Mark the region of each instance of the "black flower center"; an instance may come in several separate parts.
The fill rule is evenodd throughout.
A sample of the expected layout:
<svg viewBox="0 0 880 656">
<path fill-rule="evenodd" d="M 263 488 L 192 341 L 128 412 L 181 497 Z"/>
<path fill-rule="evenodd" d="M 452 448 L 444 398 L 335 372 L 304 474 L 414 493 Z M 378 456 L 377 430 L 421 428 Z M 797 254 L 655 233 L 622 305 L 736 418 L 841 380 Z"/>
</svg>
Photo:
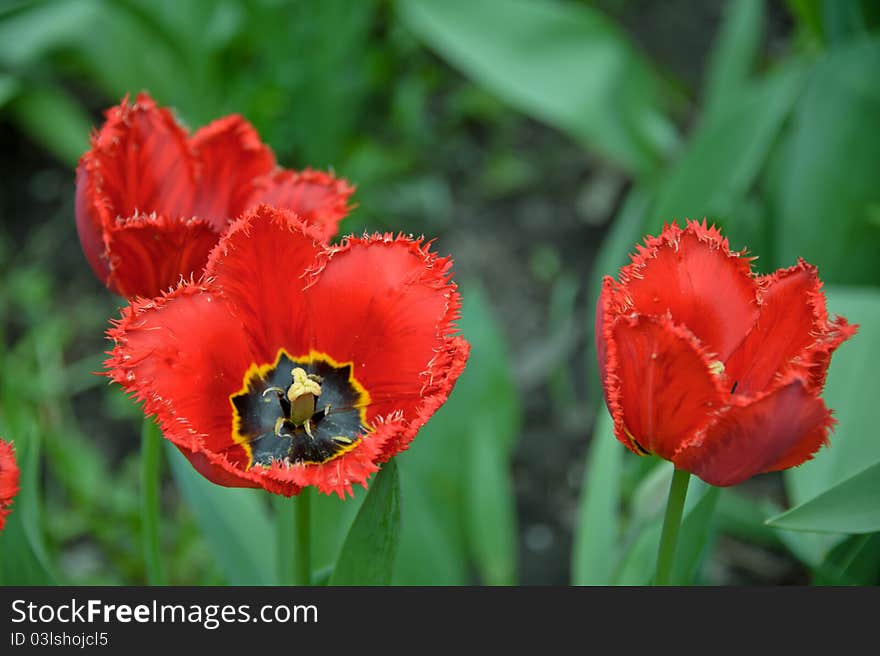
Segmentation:
<svg viewBox="0 0 880 656">
<path fill-rule="evenodd" d="M 355 448 L 369 428 L 366 423 L 366 409 L 370 401 L 369 394 L 354 377 L 352 363 L 338 363 L 326 354 L 313 351 L 306 355 L 294 358 L 281 348 L 274 364 L 252 365 L 245 374 L 242 389 L 230 397 L 233 413 L 233 440 L 244 448 L 249 457 L 248 468 L 256 464 L 267 466 L 276 461 L 288 464 L 323 464 Z"/>
</svg>

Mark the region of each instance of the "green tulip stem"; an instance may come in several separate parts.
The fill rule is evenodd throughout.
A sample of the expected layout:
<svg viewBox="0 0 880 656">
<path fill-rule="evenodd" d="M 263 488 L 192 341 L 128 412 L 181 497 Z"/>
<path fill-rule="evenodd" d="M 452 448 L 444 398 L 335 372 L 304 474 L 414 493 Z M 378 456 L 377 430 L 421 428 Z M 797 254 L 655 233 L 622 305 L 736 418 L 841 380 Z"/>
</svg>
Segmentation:
<svg viewBox="0 0 880 656">
<path fill-rule="evenodd" d="M 661 586 L 669 585 L 675 557 L 678 536 L 691 473 L 675 468 L 670 486 L 657 559 L 657 564 L 654 585 Z"/>
</svg>

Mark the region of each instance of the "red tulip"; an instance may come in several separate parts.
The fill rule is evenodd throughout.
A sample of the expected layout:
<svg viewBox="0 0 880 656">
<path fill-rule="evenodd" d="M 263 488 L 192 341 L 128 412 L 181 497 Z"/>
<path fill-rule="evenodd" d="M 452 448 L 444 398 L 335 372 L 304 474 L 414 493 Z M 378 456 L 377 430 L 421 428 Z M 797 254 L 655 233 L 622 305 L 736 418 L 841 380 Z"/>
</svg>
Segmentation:
<svg viewBox="0 0 880 656">
<path fill-rule="evenodd" d="M 606 276 L 597 306 L 596 343 L 603 388 L 617 438 L 637 454 L 654 453 L 713 485 L 732 486 L 757 474 L 794 467 L 809 459 L 825 443 L 834 421 L 820 396 L 833 350 L 857 331 L 842 317 L 829 319 L 816 268 L 804 262 L 766 276 L 755 275 L 744 252 L 733 252 L 716 227 L 689 221 L 686 227 L 666 226 L 659 237 L 649 237 L 619 274 L 620 282 Z"/>
<path fill-rule="evenodd" d="M 19 490 L 19 469 L 16 462 L 14 449 L 12 444 L 0 439 L 0 532 L 4 528 L 6 517 L 11 511 L 11 505 L 15 496 Z"/>
<path fill-rule="evenodd" d="M 146 93 L 139 94 L 133 104 L 127 98 L 106 113 L 107 121 L 92 137 L 92 148 L 82 156 L 77 169 L 76 210 L 77 227 L 84 254 L 98 277 L 114 292 L 126 297 L 152 297 L 194 274 L 200 273 L 212 249 L 233 219 L 261 202 L 292 210 L 326 240 L 336 234 L 338 224 L 348 211 L 347 201 L 354 190 L 347 182 L 322 172 L 307 170 L 299 172 L 278 168 L 272 151 L 262 143 L 254 128 L 238 114 L 219 119 L 189 136 L 168 109 L 158 107 Z"/>
<path fill-rule="evenodd" d="M 451 259 L 439 257 L 420 241 L 385 234 L 346 239 L 332 247 L 290 213 L 262 205 L 236 221 L 212 253 L 201 281 L 188 281 L 158 298 L 133 302 L 109 334 L 116 344 L 107 363 L 108 375 L 144 404 L 146 413 L 157 416 L 164 435 L 188 457 L 197 470 L 213 482 L 228 486 L 260 487 L 278 494 L 295 495 L 306 485 L 343 496 L 356 484 L 364 484 L 380 464 L 407 448 L 422 425 L 445 401 L 468 360 L 469 344 L 454 333 L 461 300 L 451 276 Z"/>
</svg>

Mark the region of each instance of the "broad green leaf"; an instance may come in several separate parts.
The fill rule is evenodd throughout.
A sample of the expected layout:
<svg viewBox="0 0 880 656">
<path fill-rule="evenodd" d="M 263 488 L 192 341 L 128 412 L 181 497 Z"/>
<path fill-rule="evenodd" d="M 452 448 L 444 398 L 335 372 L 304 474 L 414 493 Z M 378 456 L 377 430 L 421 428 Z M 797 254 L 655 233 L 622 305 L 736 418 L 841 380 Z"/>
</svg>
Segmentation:
<svg viewBox="0 0 880 656">
<path fill-rule="evenodd" d="M 15 76 L 3 73 L 0 73 L 0 109 L 2 109 L 4 105 L 17 94 L 20 88 L 20 82 Z"/>
<path fill-rule="evenodd" d="M 867 31 L 859 0 L 822 0 L 822 18 L 823 28 L 826 40 L 831 46 L 837 46 L 850 41 L 857 37 L 865 35 Z"/>
<path fill-rule="evenodd" d="M 723 22 L 710 56 L 707 75 L 704 85 L 704 93 L 703 112 L 707 115 L 712 115 L 722 110 L 725 106 L 734 102 L 750 77 L 755 67 L 762 43 L 764 32 L 764 0 L 736 0 L 727 5 Z"/>
<path fill-rule="evenodd" d="M 509 469 L 514 446 L 519 433 L 522 413 L 506 350 L 505 340 L 484 293 L 474 281 L 461 284 L 465 292 L 459 328 L 472 347 L 470 358 L 449 399 L 423 427 L 407 452 L 398 456 L 408 508 L 417 505 L 420 510 L 410 509 L 404 524 L 395 582 L 405 584 L 465 584 L 469 565 L 475 565 L 483 581 L 494 583 L 511 582 L 515 571 L 516 531 Z M 491 533 L 482 525 L 489 510 L 500 515 L 491 518 L 497 530 Z M 433 560 L 442 564 L 442 575 L 435 581 L 430 574 L 435 565 Z"/>
<path fill-rule="evenodd" d="M 829 438 L 830 445 L 819 450 L 813 459 L 784 473 L 787 492 L 792 506 L 799 506 L 859 472 L 868 464 L 880 462 L 880 441 L 875 438 L 877 426 L 880 422 L 880 407 L 876 402 L 876 390 L 880 388 L 880 372 L 873 364 L 880 345 L 880 291 L 869 288 L 830 287 L 826 288 L 829 312 L 845 316 L 850 322 L 860 324 L 859 332 L 836 351 L 832 358 L 823 397 L 827 406 L 833 410 L 838 423 Z M 841 540 L 842 536 L 815 535 L 810 537 L 822 553 Z"/>
<path fill-rule="evenodd" d="M 92 29 L 100 12 L 100 5 L 92 0 L 57 0 L 55 1 L 33 3 L 19 11 L 0 17 L 0 62 L 11 69 L 22 68 L 44 57 L 51 52 L 69 45 L 86 34 L 95 39 Z"/>
<path fill-rule="evenodd" d="M 619 553 L 620 479 L 621 467 L 625 449 L 613 435 L 612 420 L 603 403 L 594 431 L 582 486 L 572 553 L 572 585 L 608 585 L 612 583 L 612 576 Z"/>
<path fill-rule="evenodd" d="M 880 423 L 880 407 L 877 403 L 876 390 L 880 389 L 880 371 L 875 364 L 876 355 L 880 350 L 880 290 L 869 288 L 852 288 L 828 286 L 826 290 L 829 313 L 845 316 L 850 322 L 860 324 L 857 334 L 839 348 L 832 357 L 823 397 L 827 406 L 832 409 L 838 423 L 829 438 L 830 445 L 819 450 L 813 459 L 785 472 L 787 489 L 793 506 L 799 506 L 859 472 L 868 464 L 880 462 L 880 441 L 876 437 L 876 428 Z"/>
<path fill-rule="evenodd" d="M 743 89 L 736 99 L 700 124 L 680 158 L 660 185 L 655 204 L 648 213 L 647 231 L 655 235 L 665 222 L 683 218 L 719 220 L 729 218 L 740 205 L 762 169 L 772 146 L 801 91 L 805 78 L 805 69 L 791 64 L 766 78 Z M 735 235 L 736 223 L 731 220 L 729 225 Z"/>
<path fill-rule="evenodd" d="M 825 560 L 813 572 L 812 585 L 832 585 L 836 586 L 849 585 L 876 585 L 880 575 L 880 533 L 854 535 L 832 549 Z"/>
<path fill-rule="evenodd" d="M 266 509 L 266 493 L 260 490 L 229 488 L 213 484 L 199 474 L 173 444 L 166 442 L 167 456 L 171 471 L 185 502 L 203 533 L 205 540 L 219 567 L 230 585 L 274 585 L 277 581 L 277 548 L 274 531 Z"/>
<path fill-rule="evenodd" d="M 802 531 L 841 533 L 853 534 L 880 531 L 880 461 L 820 494 L 816 497 L 768 520 L 768 524 L 776 527 Z"/>
<path fill-rule="evenodd" d="M 786 4 L 790 13 L 794 16 L 802 34 L 802 38 L 807 38 L 811 41 L 816 41 L 821 40 L 823 31 L 822 22 L 821 0 L 786 0 Z"/>
<path fill-rule="evenodd" d="M 864 40 L 835 50 L 818 65 L 794 114 L 792 128 L 781 149 L 780 178 L 772 192 L 779 216 L 775 224 L 778 266 L 790 266 L 799 256 L 817 266 L 824 281 L 851 284 L 876 284 L 880 277 L 880 231 L 871 220 L 872 211 L 880 202 L 880 190 L 876 173 L 880 168 L 880 39 Z"/>
<path fill-rule="evenodd" d="M 402 0 L 397 4 L 406 24 L 442 56 L 515 107 L 568 133 L 588 146 L 597 150 L 631 172 L 651 171 L 676 140 L 675 133 L 661 106 L 660 97 L 664 90 L 659 77 L 629 43 L 624 32 L 598 11 L 586 5 L 532 0 Z"/>
<path fill-rule="evenodd" d="M 467 514 L 468 534 L 472 553 L 479 566 L 484 585 L 514 585 L 516 581 L 517 550 L 516 520 L 513 485 L 507 456 L 498 449 L 499 440 L 491 434 L 496 429 L 490 420 L 481 417 L 476 419 L 469 450 L 467 467 L 469 477 L 467 483 L 468 495 Z"/>
<path fill-rule="evenodd" d="M 353 522 L 366 496 L 366 490 L 359 486 L 354 489 L 354 496 L 341 499 L 335 495 L 311 494 L 311 525 L 312 565 L 314 571 L 333 567 L 337 561 L 341 548 Z"/>
<path fill-rule="evenodd" d="M 801 562 L 811 567 L 817 566 L 823 558 L 823 552 L 816 543 L 803 533 L 778 529 L 766 525 L 765 518 L 779 513 L 781 509 L 778 505 L 767 499 L 758 499 L 746 496 L 733 488 L 724 488 L 719 500 L 716 512 L 716 519 L 719 532 L 735 537 L 752 544 L 772 548 L 786 548 Z"/>
<path fill-rule="evenodd" d="M 400 489 L 396 464 L 393 459 L 384 465 L 376 476 L 347 536 L 329 582 L 331 586 L 354 585 L 361 586 L 390 584 L 400 536 Z"/>
<path fill-rule="evenodd" d="M 19 491 L 13 501 L 11 512 L 7 517 L 4 529 L 0 534 L 0 581 L 4 585 L 57 585 L 57 578 L 46 548 L 43 530 L 40 472 L 40 439 L 37 431 L 28 431 L 30 435 L 16 438 L 8 434 L 4 436 L 7 441 L 12 441 L 16 450 L 16 459 L 20 472 Z"/>
<path fill-rule="evenodd" d="M 51 87 L 41 88 L 28 87 L 23 89 L 9 104 L 9 109 L 15 117 L 18 123 L 30 136 L 67 165 L 74 167 L 79 158 L 88 149 L 88 139 L 92 124 L 91 120 L 79 105 L 65 92 Z"/>
<path fill-rule="evenodd" d="M 397 585 L 465 585 L 471 582 L 469 578 L 467 548 L 463 518 L 455 511 L 463 505 L 457 495 L 449 499 L 450 486 L 442 486 L 447 495 L 439 496 L 437 488 L 429 484 L 423 477 L 421 464 L 411 457 L 418 446 L 415 442 L 409 451 L 398 456 L 402 494 L 406 499 L 406 519 L 402 527 L 400 545 L 394 571 L 393 583 Z M 454 494 L 460 492 L 454 485 L 451 490 Z M 416 442 L 423 439 L 421 433 Z"/>
</svg>

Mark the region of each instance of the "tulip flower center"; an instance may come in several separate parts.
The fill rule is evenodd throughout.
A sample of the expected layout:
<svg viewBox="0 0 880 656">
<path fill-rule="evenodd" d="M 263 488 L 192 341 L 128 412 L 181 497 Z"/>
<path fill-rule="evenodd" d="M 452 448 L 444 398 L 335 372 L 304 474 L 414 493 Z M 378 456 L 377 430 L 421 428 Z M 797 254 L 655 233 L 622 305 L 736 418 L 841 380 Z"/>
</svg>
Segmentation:
<svg viewBox="0 0 880 656">
<path fill-rule="evenodd" d="M 257 464 L 268 466 L 277 461 L 290 466 L 294 464 L 321 464 L 333 459 L 356 447 L 365 433 L 370 431 L 366 421 L 366 409 L 370 402 L 369 394 L 354 377 L 352 363 L 340 364 L 325 354 L 314 352 L 294 359 L 281 349 L 275 364 L 254 365 L 245 373 L 242 390 L 230 396 L 233 412 L 233 440 L 245 450 L 249 460 L 248 467 Z"/>
</svg>

